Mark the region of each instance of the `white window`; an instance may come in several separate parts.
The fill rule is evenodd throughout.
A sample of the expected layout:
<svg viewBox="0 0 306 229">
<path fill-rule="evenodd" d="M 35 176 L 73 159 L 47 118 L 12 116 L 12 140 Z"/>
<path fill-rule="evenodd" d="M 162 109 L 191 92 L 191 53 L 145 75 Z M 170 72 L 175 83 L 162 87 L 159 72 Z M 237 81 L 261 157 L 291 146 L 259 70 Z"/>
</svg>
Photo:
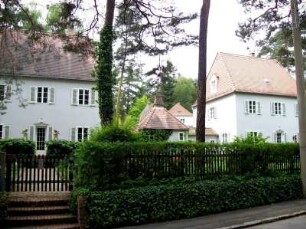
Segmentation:
<svg viewBox="0 0 306 229">
<path fill-rule="evenodd" d="M 209 108 L 208 109 L 208 120 L 216 119 L 217 118 L 216 113 L 216 107 L 211 107 Z"/>
<path fill-rule="evenodd" d="M 89 128 L 87 127 L 79 127 L 75 128 L 72 128 L 71 131 L 71 140 L 73 141 L 77 141 L 81 142 L 85 140 L 88 140 L 89 134 Z"/>
<path fill-rule="evenodd" d="M 8 138 L 9 136 L 9 126 L 0 125 L 0 139 Z"/>
<path fill-rule="evenodd" d="M 256 114 L 260 115 L 261 113 L 261 106 L 260 102 L 252 100 L 249 100 L 245 101 L 245 113 L 248 114 Z"/>
<path fill-rule="evenodd" d="M 247 136 L 254 137 L 252 138 L 259 136 L 259 132 L 251 131 L 247 133 Z"/>
<path fill-rule="evenodd" d="M 95 99 L 95 91 L 92 89 L 83 89 L 79 88 L 81 89 L 73 89 L 72 92 L 72 105 L 84 105 L 86 106 L 90 105 L 94 106 L 96 102 Z"/>
<path fill-rule="evenodd" d="M 9 100 L 11 96 L 11 86 L 9 85 L 0 85 L 0 100 L 2 101 L 6 99 L 7 100 Z"/>
<path fill-rule="evenodd" d="M 55 93 L 54 88 L 46 87 L 31 87 L 30 92 L 30 103 L 46 103 L 53 104 L 55 101 Z"/>
<path fill-rule="evenodd" d="M 184 118 L 180 118 L 180 121 L 183 123 L 185 123 L 185 119 Z"/>
<path fill-rule="evenodd" d="M 286 108 L 284 103 L 276 102 L 272 102 L 271 105 L 271 115 L 281 115 L 285 116 L 286 114 Z"/>
<path fill-rule="evenodd" d="M 210 83 L 210 87 L 211 93 L 216 93 L 217 91 L 218 81 L 218 77 L 215 75 L 211 78 Z"/>
<path fill-rule="evenodd" d="M 295 116 L 298 117 L 299 115 L 298 104 L 295 104 L 294 108 L 295 112 Z"/>
<path fill-rule="evenodd" d="M 229 134 L 227 133 L 223 133 L 222 136 L 222 143 L 228 143 L 229 139 Z"/>
<path fill-rule="evenodd" d="M 285 143 L 286 141 L 286 135 L 284 131 L 280 130 L 279 130 L 275 132 L 273 138 L 274 136 L 274 142 L 277 143 Z"/>
<path fill-rule="evenodd" d="M 179 135 L 179 139 L 180 141 L 184 141 L 185 140 L 185 136 L 184 132 L 180 132 Z"/>
</svg>

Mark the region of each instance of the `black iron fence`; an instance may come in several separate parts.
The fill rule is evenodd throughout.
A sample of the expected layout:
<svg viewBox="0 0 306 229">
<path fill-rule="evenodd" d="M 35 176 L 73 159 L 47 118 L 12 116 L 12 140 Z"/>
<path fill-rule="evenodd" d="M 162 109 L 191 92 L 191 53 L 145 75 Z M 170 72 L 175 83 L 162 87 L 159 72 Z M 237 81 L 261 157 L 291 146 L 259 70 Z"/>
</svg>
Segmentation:
<svg viewBox="0 0 306 229">
<path fill-rule="evenodd" d="M 193 177 L 202 178 L 214 176 L 231 175 L 242 175 L 248 173 L 257 172 L 261 174 L 272 172 L 276 172 L 295 173 L 300 171 L 300 161 L 299 154 L 290 154 L 279 152 L 278 154 L 267 152 L 256 154 L 226 149 L 219 148 L 213 149 L 209 149 L 199 152 L 195 150 L 171 150 L 160 152 L 153 152 L 144 150 L 140 152 L 134 153 L 133 152 L 126 154 L 124 158 L 121 158 L 123 167 L 120 170 L 126 173 L 131 179 L 140 177 L 151 178 L 184 177 Z"/>
<path fill-rule="evenodd" d="M 49 157 L 41 155 L 34 156 L 7 154 L 6 157 L 6 178 L 5 183 L 6 191 L 63 191 L 67 191 L 72 190 L 73 179 L 72 172 L 72 166 L 70 160 L 57 157 Z"/>
</svg>

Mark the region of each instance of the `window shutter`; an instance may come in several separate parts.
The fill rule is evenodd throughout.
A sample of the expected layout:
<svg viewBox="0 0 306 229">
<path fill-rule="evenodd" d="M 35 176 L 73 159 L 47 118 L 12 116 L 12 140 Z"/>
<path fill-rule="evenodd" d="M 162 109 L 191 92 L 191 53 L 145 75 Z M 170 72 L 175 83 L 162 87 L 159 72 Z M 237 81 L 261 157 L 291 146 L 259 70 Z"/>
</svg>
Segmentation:
<svg viewBox="0 0 306 229">
<path fill-rule="evenodd" d="M 55 92 L 54 88 L 49 88 L 49 104 L 54 104 L 55 102 Z"/>
<path fill-rule="evenodd" d="M 283 133 L 282 136 L 283 140 L 282 138 L 282 142 L 286 143 L 286 139 L 287 141 L 286 137 L 286 133 Z"/>
<path fill-rule="evenodd" d="M 52 140 L 53 138 L 53 128 L 51 127 L 48 128 L 48 133 L 49 137 L 48 140 Z"/>
<path fill-rule="evenodd" d="M 11 85 L 7 85 L 6 88 L 6 92 L 5 96 L 6 100 L 10 101 L 11 99 L 12 90 L 11 89 Z"/>
<path fill-rule="evenodd" d="M 72 128 L 71 131 L 71 140 L 74 141 L 76 140 L 76 128 Z"/>
<path fill-rule="evenodd" d="M 34 126 L 31 126 L 30 129 L 30 140 L 34 140 Z"/>
<path fill-rule="evenodd" d="M 287 115 L 286 114 L 286 108 L 285 103 L 283 103 L 281 104 L 282 108 L 281 107 L 282 110 L 281 111 L 283 116 Z"/>
<path fill-rule="evenodd" d="M 257 105 L 256 110 L 257 108 L 257 114 L 259 115 L 263 114 L 261 112 L 261 104 L 262 103 L 258 102 L 255 104 Z"/>
<path fill-rule="evenodd" d="M 7 138 L 9 138 L 9 126 L 4 126 L 4 136 L 5 140 Z"/>
<path fill-rule="evenodd" d="M 36 103 L 37 100 L 36 95 L 37 97 L 36 92 L 36 87 L 31 87 L 30 90 L 30 103 Z"/>
<path fill-rule="evenodd" d="M 275 115 L 275 104 L 273 101 L 271 104 L 271 115 Z"/>
<path fill-rule="evenodd" d="M 298 104 L 295 104 L 294 109 L 295 107 L 295 116 L 298 117 L 299 115 Z"/>
<path fill-rule="evenodd" d="M 96 101 L 94 100 L 96 100 L 95 95 L 95 90 L 93 89 L 91 89 L 91 95 L 90 104 L 91 106 L 95 106 Z"/>
<path fill-rule="evenodd" d="M 215 106 L 214 109 L 214 119 L 217 119 L 217 110 Z"/>
<path fill-rule="evenodd" d="M 73 89 L 72 92 L 72 105 L 77 105 L 78 100 L 77 95 L 78 97 L 78 89 Z"/>
<path fill-rule="evenodd" d="M 248 104 L 249 106 L 249 101 L 245 101 L 245 114 L 249 114 L 249 107 Z"/>
</svg>

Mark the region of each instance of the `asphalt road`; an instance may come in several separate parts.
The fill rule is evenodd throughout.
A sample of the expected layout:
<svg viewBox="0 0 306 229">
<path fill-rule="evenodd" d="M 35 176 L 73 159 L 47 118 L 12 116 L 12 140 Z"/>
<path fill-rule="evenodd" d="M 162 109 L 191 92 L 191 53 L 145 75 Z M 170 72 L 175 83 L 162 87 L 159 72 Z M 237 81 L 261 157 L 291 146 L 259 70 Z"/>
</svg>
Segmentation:
<svg viewBox="0 0 306 229">
<path fill-rule="evenodd" d="M 302 216 L 291 218 L 284 220 L 277 221 L 272 223 L 266 224 L 250 227 L 247 228 L 250 229 L 306 229 L 306 215 L 302 215 Z"/>
</svg>

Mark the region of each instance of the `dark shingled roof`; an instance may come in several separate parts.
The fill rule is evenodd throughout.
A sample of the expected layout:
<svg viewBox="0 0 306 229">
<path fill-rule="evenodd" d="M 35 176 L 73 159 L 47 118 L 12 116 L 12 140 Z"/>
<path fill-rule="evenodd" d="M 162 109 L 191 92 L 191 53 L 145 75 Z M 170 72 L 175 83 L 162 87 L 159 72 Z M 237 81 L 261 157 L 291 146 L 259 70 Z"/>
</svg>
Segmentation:
<svg viewBox="0 0 306 229">
<path fill-rule="evenodd" d="M 72 79 L 90 81 L 94 80 L 91 74 L 94 67 L 95 61 L 92 55 L 92 48 L 89 41 L 85 38 L 69 37 L 64 38 L 57 35 L 45 34 L 41 34 L 38 40 L 28 39 L 29 35 L 22 31 L 4 30 L 0 32 L 0 38 L 1 42 L 0 47 L 0 75 L 9 75 L 44 78 L 65 79 Z M 64 50 L 64 47 L 72 46 L 77 44 L 76 42 L 82 42 L 78 44 L 84 45 L 83 54 Z"/>
</svg>

